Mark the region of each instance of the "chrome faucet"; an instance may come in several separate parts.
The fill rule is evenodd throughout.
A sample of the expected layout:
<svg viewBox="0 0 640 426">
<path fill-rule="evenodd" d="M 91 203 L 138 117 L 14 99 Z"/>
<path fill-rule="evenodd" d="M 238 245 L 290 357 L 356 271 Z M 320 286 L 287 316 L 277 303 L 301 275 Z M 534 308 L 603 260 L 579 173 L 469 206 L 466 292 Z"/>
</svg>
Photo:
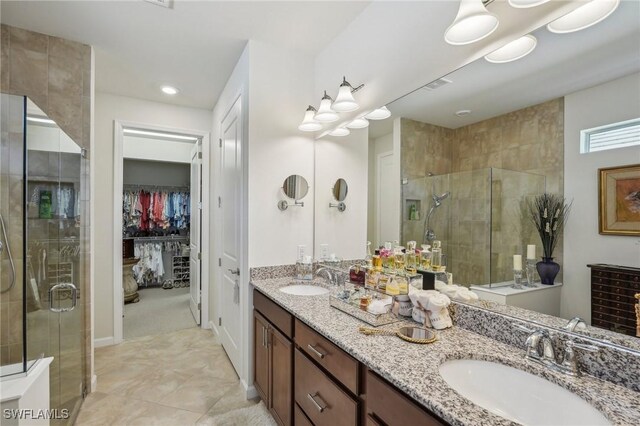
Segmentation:
<svg viewBox="0 0 640 426">
<path fill-rule="evenodd" d="M 573 317 L 564 327 L 564 329 L 568 331 L 573 332 L 577 329 L 576 328 L 580 329 L 586 327 L 586 322 L 582 319 L 579 317 Z"/>
<path fill-rule="evenodd" d="M 544 330 L 538 330 L 532 331 L 527 329 L 527 332 L 531 332 L 531 333 L 526 340 L 525 344 L 526 350 L 526 358 L 540 363 L 546 365 L 548 365 L 556 363 L 556 358 L 552 340 L 548 331 Z"/>
<path fill-rule="evenodd" d="M 539 363 L 556 371 L 572 376 L 581 376 L 578 364 L 575 349 L 578 349 L 590 352 L 597 352 L 599 348 L 593 345 L 577 343 L 569 339 L 565 344 L 564 353 L 561 363 L 557 360 L 552 338 L 548 331 L 543 329 L 533 330 L 520 325 L 515 325 L 518 329 L 530 333 L 525 342 L 525 348 L 526 350 L 525 359 Z"/>
<path fill-rule="evenodd" d="M 325 267 L 319 267 L 316 271 L 316 275 L 321 277 L 325 279 L 328 283 L 336 286 L 344 284 L 346 280 L 346 274 L 340 271 L 333 269 Z"/>
</svg>

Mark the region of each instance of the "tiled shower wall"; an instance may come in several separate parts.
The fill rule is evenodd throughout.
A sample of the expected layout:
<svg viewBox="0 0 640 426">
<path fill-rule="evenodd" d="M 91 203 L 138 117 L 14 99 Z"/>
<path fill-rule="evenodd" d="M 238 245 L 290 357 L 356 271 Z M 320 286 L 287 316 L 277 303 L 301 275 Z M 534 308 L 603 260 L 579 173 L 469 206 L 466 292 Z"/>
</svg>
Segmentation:
<svg viewBox="0 0 640 426">
<path fill-rule="evenodd" d="M 81 200 L 80 205 L 81 217 L 79 230 L 81 241 L 80 290 L 79 307 L 83 307 L 84 321 L 84 342 L 87 367 L 91 365 L 90 296 L 90 201 L 89 160 L 90 154 L 91 110 L 93 91 L 91 82 L 92 70 L 92 55 L 90 46 L 72 41 L 1 24 L 0 29 L 0 92 L 4 93 L 27 96 L 52 119 L 81 147 L 87 150 L 87 155 L 81 160 Z M 90 368 L 86 368 L 85 383 L 91 383 Z M 15 227 L 10 232 L 17 232 Z"/>
<path fill-rule="evenodd" d="M 432 216 L 431 227 L 442 240 L 444 254 L 456 252 L 459 256 L 449 256 L 449 271 L 457 271 L 456 282 L 472 282 L 475 276 L 488 277 L 486 267 L 480 267 L 487 253 L 488 229 L 487 223 L 492 206 L 485 204 L 484 197 L 488 192 L 486 175 L 490 168 L 507 169 L 499 172 L 492 181 L 494 213 L 514 225 L 516 221 L 514 205 L 518 194 L 535 193 L 541 186 L 535 175 L 544 175 L 546 179 L 546 192 L 563 194 L 564 100 L 560 98 L 457 129 L 449 129 L 403 118 L 401 129 L 401 166 L 403 177 L 409 179 L 402 187 L 402 243 L 411 240 L 422 241 L 424 218 L 431 204 L 432 184 L 437 194 L 451 189 L 451 195 Z M 528 243 L 535 243 L 538 247 L 538 257 L 541 257 L 539 239 L 528 229 L 521 233 L 496 230 L 492 240 L 497 244 L 491 258 L 500 272 L 491 277 L 492 283 L 506 278 L 512 254 Z M 410 221 L 406 206 L 408 199 L 421 201 L 420 221 Z M 562 266 L 562 240 L 553 255 Z M 436 174 L 433 178 L 420 179 L 428 172 Z M 522 174 L 508 174 L 509 170 L 525 172 L 530 176 Z"/>
</svg>

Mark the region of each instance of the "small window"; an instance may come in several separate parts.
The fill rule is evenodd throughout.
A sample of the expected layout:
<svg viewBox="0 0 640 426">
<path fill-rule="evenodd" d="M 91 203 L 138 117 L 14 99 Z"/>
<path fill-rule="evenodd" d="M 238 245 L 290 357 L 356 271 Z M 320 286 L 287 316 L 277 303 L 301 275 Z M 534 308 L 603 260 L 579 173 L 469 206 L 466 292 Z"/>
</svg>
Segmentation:
<svg viewBox="0 0 640 426">
<path fill-rule="evenodd" d="M 634 146 L 640 145 L 640 118 L 630 120 L 598 127 L 581 131 L 581 153 L 587 153 Z"/>
</svg>

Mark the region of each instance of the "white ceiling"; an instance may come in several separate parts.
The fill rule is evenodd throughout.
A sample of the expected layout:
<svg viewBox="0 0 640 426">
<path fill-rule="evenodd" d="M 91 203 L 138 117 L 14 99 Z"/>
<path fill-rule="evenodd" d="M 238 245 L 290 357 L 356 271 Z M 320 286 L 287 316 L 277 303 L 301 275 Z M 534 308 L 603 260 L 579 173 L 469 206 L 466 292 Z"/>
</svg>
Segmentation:
<svg viewBox="0 0 640 426">
<path fill-rule="evenodd" d="M 420 89 L 388 105 L 394 117 L 405 117 L 450 128 L 457 128 L 552 99 L 640 71 L 640 1 L 623 1 L 617 10 L 606 20 L 586 30 L 564 35 L 550 33 L 544 26 L 533 33 L 538 38 L 538 45 L 532 54 L 520 60 L 506 64 L 490 64 L 482 58 L 446 76 L 452 83 L 432 91 Z M 391 119 L 370 125 L 370 137 L 378 137 L 392 131 Z M 463 109 L 471 109 L 473 113 L 462 118 L 456 116 L 455 112 Z M 640 92 L 631 95 L 640 96 Z"/>
<path fill-rule="evenodd" d="M 300 2 L 230 1 L 194 1 L 174 0 L 172 10 L 140 0 L 130 1 L 2 1 L 0 7 L 0 19 L 2 23 L 80 42 L 94 46 L 96 54 L 96 90 L 105 92 L 180 105 L 212 109 L 248 39 L 264 41 L 312 55 L 317 54 L 370 3 L 357 1 L 304 1 Z M 159 87 L 165 83 L 180 88 L 180 94 L 174 97 L 162 94 Z"/>
</svg>

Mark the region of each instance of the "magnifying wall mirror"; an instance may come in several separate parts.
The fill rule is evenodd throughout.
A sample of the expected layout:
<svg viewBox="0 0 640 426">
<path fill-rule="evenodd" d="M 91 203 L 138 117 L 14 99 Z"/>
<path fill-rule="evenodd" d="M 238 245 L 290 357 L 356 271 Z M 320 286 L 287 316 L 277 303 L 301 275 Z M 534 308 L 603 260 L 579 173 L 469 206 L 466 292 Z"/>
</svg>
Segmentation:
<svg viewBox="0 0 640 426">
<path fill-rule="evenodd" d="M 289 175 L 284 181 L 282 188 L 284 194 L 289 198 L 294 200 L 294 204 L 289 204 L 287 200 L 281 200 L 278 204 L 278 208 L 283 211 L 287 209 L 290 206 L 298 206 L 303 207 L 305 203 L 298 201 L 307 195 L 309 188 L 308 183 L 305 178 L 299 175 Z"/>
<path fill-rule="evenodd" d="M 336 179 L 336 181 L 332 189 L 332 194 L 334 198 L 339 203 L 330 203 L 329 206 L 330 208 L 333 207 L 337 208 L 339 212 L 344 212 L 346 209 L 346 204 L 343 202 L 346 198 L 348 191 L 348 186 L 346 180 L 342 178 Z"/>
</svg>

